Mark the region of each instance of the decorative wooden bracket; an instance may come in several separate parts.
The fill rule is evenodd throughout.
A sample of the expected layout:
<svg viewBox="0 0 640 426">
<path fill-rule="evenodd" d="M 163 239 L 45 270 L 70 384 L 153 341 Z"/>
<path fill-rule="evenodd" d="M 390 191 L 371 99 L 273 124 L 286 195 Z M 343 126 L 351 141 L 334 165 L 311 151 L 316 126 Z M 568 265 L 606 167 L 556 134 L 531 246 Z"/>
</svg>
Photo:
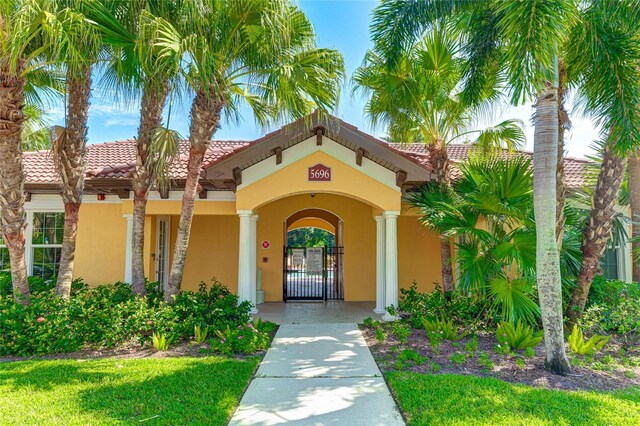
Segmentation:
<svg viewBox="0 0 640 426">
<path fill-rule="evenodd" d="M 121 199 L 129 199 L 130 195 L 130 190 L 128 189 L 118 189 L 114 191 L 118 196 Z"/>
<path fill-rule="evenodd" d="M 239 167 L 235 167 L 232 172 L 233 174 L 233 179 L 236 186 L 240 186 L 242 183 L 242 171 Z"/>
<path fill-rule="evenodd" d="M 275 155 L 276 159 L 276 165 L 278 165 L 282 163 L 282 147 L 278 146 L 271 150 L 271 153 Z"/>
<path fill-rule="evenodd" d="M 208 193 L 209 192 L 205 189 L 200 187 L 198 193 L 199 200 L 200 199 L 207 199 Z"/>
<path fill-rule="evenodd" d="M 356 153 L 356 163 L 358 166 L 362 166 L 362 159 L 366 152 L 363 148 L 357 148 Z"/>
<path fill-rule="evenodd" d="M 33 195 L 29 192 L 25 192 L 24 194 L 25 198 L 25 202 L 30 202 L 31 200 L 31 196 Z"/>
<path fill-rule="evenodd" d="M 159 188 L 159 192 L 161 200 L 162 199 L 168 199 L 169 197 L 169 188 L 167 185 L 163 185 L 163 186 Z"/>
<path fill-rule="evenodd" d="M 321 146 L 322 144 L 323 131 L 322 127 L 318 127 L 316 130 L 316 144 L 317 146 Z"/>
<path fill-rule="evenodd" d="M 407 172 L 406 172 L 403 170 L 398 170 L 400 171 L 396 172 L 396 185 L 401 188 L 402 188 L 402 185 L 406 182 L 407 178 Z"/>
</svg>

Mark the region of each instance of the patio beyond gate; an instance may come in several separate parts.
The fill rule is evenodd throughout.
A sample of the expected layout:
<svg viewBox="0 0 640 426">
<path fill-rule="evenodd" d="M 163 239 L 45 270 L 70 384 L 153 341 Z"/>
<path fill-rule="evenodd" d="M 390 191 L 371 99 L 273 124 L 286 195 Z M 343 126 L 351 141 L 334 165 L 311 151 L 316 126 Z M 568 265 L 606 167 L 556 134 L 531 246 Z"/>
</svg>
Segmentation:
<svg viewBox="0 0 640 426">
<path fill-rule="evenodd" d="M 344 300 L 343 275 L 343 259 L 344 247 L 284 247 L 283 264 L 283 301 L 298 300 L 317 300 L 321 301 L 330 300 Z"/>
</svg>

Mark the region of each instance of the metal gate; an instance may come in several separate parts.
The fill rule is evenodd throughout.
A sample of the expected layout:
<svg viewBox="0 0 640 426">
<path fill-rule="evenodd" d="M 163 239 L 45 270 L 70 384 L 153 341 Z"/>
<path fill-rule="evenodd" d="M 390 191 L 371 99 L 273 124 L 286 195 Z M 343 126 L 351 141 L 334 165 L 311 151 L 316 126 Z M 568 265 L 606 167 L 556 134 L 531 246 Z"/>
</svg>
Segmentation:
<svg viewBox="0 0 640 426">
<path fill-rule="evenodd" d="M 343 281 L 343 247 L 284 247 L 283 264 L 283 300 L 286 302 L 290 300 L 344 300 Z"/>
</svg>

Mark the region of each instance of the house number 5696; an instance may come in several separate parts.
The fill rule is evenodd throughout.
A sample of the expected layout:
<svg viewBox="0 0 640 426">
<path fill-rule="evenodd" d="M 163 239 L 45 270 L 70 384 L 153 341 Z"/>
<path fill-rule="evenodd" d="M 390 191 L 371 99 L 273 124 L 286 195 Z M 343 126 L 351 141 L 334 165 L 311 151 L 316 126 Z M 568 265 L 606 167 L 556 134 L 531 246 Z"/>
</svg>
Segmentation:
<svg viewBox="0 0 640 426">
<path fill-rule="evenodd" d="M 326 166 L 322 164 L 317 164 L 313 166 L 308 168 L 308 181 L 322 182 L 326 182 L 331 181 L 332 176 L 331 175 L 331 168 Z"/>
</svg>

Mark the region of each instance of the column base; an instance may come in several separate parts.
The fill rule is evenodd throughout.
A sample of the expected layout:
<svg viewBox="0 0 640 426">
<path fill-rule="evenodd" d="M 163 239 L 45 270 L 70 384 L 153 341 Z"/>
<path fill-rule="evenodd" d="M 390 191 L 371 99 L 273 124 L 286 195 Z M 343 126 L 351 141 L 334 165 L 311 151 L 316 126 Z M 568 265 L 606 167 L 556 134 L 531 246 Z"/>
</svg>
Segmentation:
<svg viewBox="0 0 640 426">
<path fill-rule="evenodd" d="M 382 320 L 386 322 L 393 322 L 399 320 L 400 318 L 399 316 L 391 315 L 387 312 L 382 316 Z"/>
<path fill-rule="evenodd" d="M 381 315 L 386 313 L 386 310 L 383 308 L 375 308 L 373 311 L 374 313 L 379 314 Z"/>
<path fill-rule="evenodd" d="M 256 315 L 255 314 L 259 313 L 259 311 L 256 307 L 252 307 L 250 311 L 248 312 L 252 315 Z"/>
</svg>

